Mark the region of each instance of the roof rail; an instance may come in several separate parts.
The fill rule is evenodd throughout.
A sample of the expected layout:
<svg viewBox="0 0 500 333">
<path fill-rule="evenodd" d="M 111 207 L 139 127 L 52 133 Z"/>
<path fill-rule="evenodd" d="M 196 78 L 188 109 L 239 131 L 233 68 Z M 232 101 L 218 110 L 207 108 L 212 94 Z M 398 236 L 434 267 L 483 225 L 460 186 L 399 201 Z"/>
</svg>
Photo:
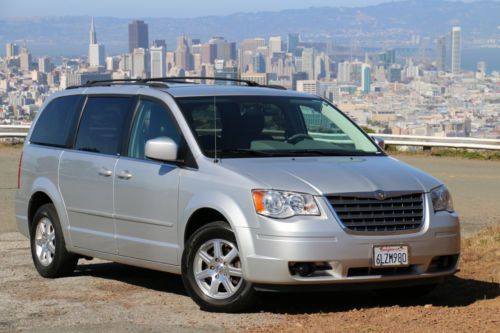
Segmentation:
<svg viewBox="0 0 500 333">
<path fill-rule="evenodd" d="M 66 89 L 73 89 L 89 87 L 105 86 L 118 85 L 132 85 L 136 84 L 147 85 L 154 87 L 168 88 L 168 85 L 164 84 L 152 83 L 142 82 L 142 79 L 110 79 L 106 80 L 90 80 L 83 84 L 74 86 L 67 87 Z"/>
<path fill-rule="evenodd" d="M 197 76 L 189 77 L 183 76 L 185 77 L 164 77 L 144 79 L 143 82 L 166 82 L 187 83 L 191 83 L 181 80 L 205 80 L 224 81 L 241 83 L 245 83 L 248 86 L 256 87 L 261 85 L 255 81 L 238 79 L 228 78 L 213 77 L 209 77 Z"/>
<path fill-rule="evenodd" d="M 286 88 L 278 85 L 262 85 L 254 81 L 230 78 L 208 77 L 199 76 L 187 77 L 162 77 L 139 79 L 120 79 L 98 80 L 94 80 L 88 81 L 84 84 L 77 86 L 70 86 L 65 89 L 73 89 L 89 87 L 107 86 L 116 85 L 147 85 L 151 87 L 167 88 L 169 87 L 167 83 L 177 83 L 182 84 L 197 83 L 186 81 L 189 80 L 204 80 L 223 81 L 243 83 L 250 87 L 266 87 L 276 89 L 282 89 L 286 90 Z"/>
</svg>

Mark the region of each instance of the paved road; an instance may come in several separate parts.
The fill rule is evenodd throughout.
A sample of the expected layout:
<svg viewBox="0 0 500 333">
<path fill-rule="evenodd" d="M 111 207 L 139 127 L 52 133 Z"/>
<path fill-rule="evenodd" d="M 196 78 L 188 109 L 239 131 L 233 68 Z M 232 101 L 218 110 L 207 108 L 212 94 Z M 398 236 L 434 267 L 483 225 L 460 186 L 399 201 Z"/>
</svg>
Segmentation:
<svg viewBox="0 0 500 333">
<path fill-rule="evenodd" d="M 486 225 L 500 221 L 500 161 L 485 161 L 443 157 L 413 156 L 399 155 L 398 158 L 412 165 L 420 168 L 440 179 L 448 185 L 452 193 L 456 209 L 460 213 L 463 233 L 468 234 L 478 230 Z M 14 199 L 17 183 L 17 169 L 20 152 L 19 148 L 6 147 L 0 146 L 0 232 L 16 230 L 14 214 Z"/>
</svg>

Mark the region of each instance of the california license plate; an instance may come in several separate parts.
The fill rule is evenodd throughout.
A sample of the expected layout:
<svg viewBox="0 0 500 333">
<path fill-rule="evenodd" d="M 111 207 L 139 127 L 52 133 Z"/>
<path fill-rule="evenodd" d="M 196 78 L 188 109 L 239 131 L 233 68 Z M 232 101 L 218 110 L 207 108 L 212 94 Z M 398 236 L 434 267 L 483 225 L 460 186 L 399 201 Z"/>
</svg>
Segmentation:
<svg viewBox="0 0 500 333">
<path fill-rule="evenodd" d="M 407 266 L 409 265 L 409 261 L 408 246 L 402 245 L 393 245 L 389 246 L 373 246 L 373 267 L 392 267 Z"/>
</svg>

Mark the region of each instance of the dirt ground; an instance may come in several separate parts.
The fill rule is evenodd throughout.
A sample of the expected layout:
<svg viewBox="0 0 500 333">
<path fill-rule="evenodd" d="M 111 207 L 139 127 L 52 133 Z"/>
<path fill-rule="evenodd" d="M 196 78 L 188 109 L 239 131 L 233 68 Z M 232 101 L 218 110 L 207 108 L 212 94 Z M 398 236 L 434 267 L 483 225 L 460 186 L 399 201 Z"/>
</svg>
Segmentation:
<svg viewBox="0 0 500 333">
<path fill-rule="evenodd" d="M 500 162 L 457 160 L 451 158 L 402 156 L 401 159 L 430 172 L 448 184 L 454 195 L 455 204 L 462 217 L 462 228 L 467 234 L 462 247 L 461 271 L 430 295 L 420 299 L 408 298 L 402 300 L 383 298 L 372 292 L 353 292 L 309 294 L 261 294 L 256 309 L 243 314 L 213 314 L 200 311 L 187 295 L 178 276 L 96 260 L 90 261 L 80 260 L 78 269 L 73 276 L 54 280 L 43 279 L 36 272 L 31 261 L 28 241 L 16 232 L 5 232 L 15 230 L 13 205 L 16 183 L 19 149 L 0 147 L 0 332 L 199 332 L 234 332 L 239 331 L 262 332 L 443 332 L 498 332 L 500 325 L 500 209 L 498 205 L 500 197 Z M 480 234 L 472 234 L 481 228 Z"/>
<path fill-rule="evenodd" d="M 461 266 L 462 271 L 427 297 L 416 299 L 389 300 L 367 291 L 363 292 L 292 294 L 261 293 L 259 303 L 251 312 L 240 314 L 213 314 L 200 311 L 185 293 L 179 276 L 95 260 L 89 262 L 82 259 L 74 276 L 53 280 L 41 278 L 34 270 L 29 253 L 29 243 L 17 233 L 3 233 L 0 237 L 0 331 L 45 332 L 57 333 L 76 332 L 233 332 L 241 331 L 262 332 L 387 332 L 411 332 L 497 332 L 500 324 L 500 224 L 488 228 L 464 241 Z"/>
<path fill-rule="evenodd" d="M 0 232 L 11 231 L 16 231 L 15 223 L 14 202 L 15 193 L 17 189 L 17 172 L 20 154 L 21 152 L 20 146 L 14 146 L 14 147 L 0 143 Z"/>
<path fill-rule="evenodd" d="M 314 303 L 314 310 L 303 314 L 299 313 L 285 315 L 286 323 L 270 325 L 251 330 L 253 332 L 320 332 L 328 331 L 337 332 L 473 332 L 500 332 L 500 224 L 484 228 L 480 233 L 465 239 L 462 246 L 461 271 L 438 288 L 431 294 L 421 299 L 409 299 L 402 301 L 382 300 L 373 295 L 359 295 L 360 299 L 346 294 L 347 300 L 334 301 L 338 306 L 332 305 L 334 296 L 317 299 Z"/>
</svg>

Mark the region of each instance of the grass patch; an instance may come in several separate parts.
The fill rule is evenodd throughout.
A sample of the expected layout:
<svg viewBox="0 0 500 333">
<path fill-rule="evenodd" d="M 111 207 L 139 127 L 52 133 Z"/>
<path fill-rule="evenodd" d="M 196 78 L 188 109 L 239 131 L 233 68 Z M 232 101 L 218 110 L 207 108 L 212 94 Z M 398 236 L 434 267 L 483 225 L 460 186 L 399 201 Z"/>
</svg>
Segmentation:
<svg viewBox="0 0 500 333">
<path fill-rule="evenodd" d="M 22 148 L 23 144 L 22 142 L 15 142 L 17 143 L 11 142 L 4 142 L 0 141 L 0 148 Z"/>
<path fill-rule="evenodd" d="M 462 243 L 461 268 L 463 273 L 474 276 L 481 275 L 482 278 L 493 282 L 500 282 L 500 222 L 483 229 L 476 234 L 464 239 Z"/>
<path fill-rule="evenodd" d="M 432 148 L 429 150 L 424 150 L 421 148 L 415 148 L 410 150 L 406 150 L 398 149 L 398 147 L 388 145 L 390 146 L 386 146 L 386 152 L 393 154 L 420 155 L 436 156 L 441 157 L 453 157 L 469 159 L 483 160 L 487 160 L 500 161 L 500 151 L 477 150 L 471 149 L 447 148 Z"/>
</svg>

